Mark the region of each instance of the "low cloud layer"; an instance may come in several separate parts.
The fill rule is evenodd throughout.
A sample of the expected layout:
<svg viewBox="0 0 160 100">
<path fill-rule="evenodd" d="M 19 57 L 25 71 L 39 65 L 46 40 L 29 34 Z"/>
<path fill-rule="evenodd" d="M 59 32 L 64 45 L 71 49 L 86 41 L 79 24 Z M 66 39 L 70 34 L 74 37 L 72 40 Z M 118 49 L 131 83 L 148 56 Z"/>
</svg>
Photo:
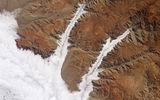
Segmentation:
<svg viewBox="0 0 160 100">
<path fill-rule="evenodd" d="M 62 65 L 65 59 L 65 57 L 68 51 L 67 48 L 69 44 L 68 43 L 69 34 L 72 29 L 74 25 L 80 17 L 86 11 L 83 11 L 84 5 L 80 5 L 80 6 L 75 14 L 75 16 L 70 22 L 65 32 L 61 37 L 61 39 L 59 42 L 59 46 L 56 50 L 55 54 L 53 54 L 50 58 L 43 60 L 39 55 L 35 55 L 31 52 L 29 51 L 19 50 L 16 46 L 16 44 L 15 39 L 19 38 L 16 33 L 16 28 L 18 28 L 18 26 L 13 13 L 5 12 L 1 13 L 0 16 L 0 70 L 0 100 L 80 100 L 80 96 L 78 92 L 72 93 L 68 91 L 67 87 L 61 77 L 61 71 Z"/>
<path fill-rule="evenodd" d="M 86 100 L 89 98 L 89 94 L 92 90 L 92 86 L 91 81 L 95 79 L 99 79 L 97 77 L 98 72 L 99 72 L 98 68 L 104 56 L 106 56 L 108 52 L 110 52 L 116 44 L 122 40 L 129 33 L 129 29 L 121 36 L 111 42 L 110 43 L 110 39 L 108 39 L 102 50 L 100 55 L 98 56 L 97 60 L 90 70 L 83 78 L 83 80 L 79 87 L 81 91 L 74 92 L 72 93 L 68 90 L 66 85 L 62 79 L 61 76 L 61 69 L 64 61 L 66 57 L 68 51 L 67 48 L 69 45 L 68 41 L 70 32 L 79 18 L 85 13 L 84 9 L 85 5 L 81 4 L 78 9 L 63 35 L 62 34 L 61 39 L 62 40 L 58 41 L 59 45 L 54 54 L 50 57 L 44 60 L 39 55 L 35 55 L 30 51 L 21 50 L 16 47 L 16 44 L 15 39 L 19 38 L 17 34 L 16 35 L 16 30 L 18 27 L 15 17 L 15 12 L 9 13 L 11 12 L 6 12 L 0 13 L 0 100 Z"/>
</svg>

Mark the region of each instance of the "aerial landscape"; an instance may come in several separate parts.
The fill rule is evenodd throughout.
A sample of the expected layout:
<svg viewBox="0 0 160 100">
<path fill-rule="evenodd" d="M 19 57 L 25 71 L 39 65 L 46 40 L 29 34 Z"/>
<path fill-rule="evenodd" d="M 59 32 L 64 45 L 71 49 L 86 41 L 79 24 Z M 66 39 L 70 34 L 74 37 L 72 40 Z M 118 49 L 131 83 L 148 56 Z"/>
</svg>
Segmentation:
<svg viewBox="0 0 160 100">
<path fill-rule="evenodd" d="M 160 100 L 160 0 L 0 0 L 0 100 Z"/>
</svg>

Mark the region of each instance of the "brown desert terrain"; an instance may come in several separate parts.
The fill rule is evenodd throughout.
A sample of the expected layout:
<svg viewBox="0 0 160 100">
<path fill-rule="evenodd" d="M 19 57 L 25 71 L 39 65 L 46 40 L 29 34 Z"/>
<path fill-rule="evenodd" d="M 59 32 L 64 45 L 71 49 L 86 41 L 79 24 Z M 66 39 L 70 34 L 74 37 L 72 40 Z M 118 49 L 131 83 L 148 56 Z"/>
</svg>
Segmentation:
<svg viewBox="0 0 160 100">
<path fill-rule="evenodd" d="M 68 86 L 69 90 L 74 91 L 78 91 L 78 85 L 82 80 L 82 76 L 86 74 L 91 66 L 96 60 L 103 46 L 106 42 L 107 38 L 115 39 L 129 28 L 132 28 L 132 32 L 120 43 L 106 56 L 104 58 L 99 68 L 104 69 L 99 74 L 100 80 L 92 80 L 93 86 L 93 90 L 90 94 L 90 100 L 160 100 L 160 0 L 85 0 L 86 5 L 85 9 L 87 12 L 76 24 L 71 32 L 69 41 L 70 43 L 69 52 L 63 65 L 61 74 L 63 79 Z M 19 24 L 18 34 L 20 38 L 16 40 L 17 44 L 17 47 L 33 51 L 34 53 L 42 56 L 42 58 L 46 58 L 53 54 L 58 45 L 57 40 L 61 39 L 59 37 L 65 30 L 77 7 L 78 7 L 78 3 L 82 3 L 82 0 L 13 0 L 0 0 L 0 11 L 4 9 L 12 11 L 20 7 L 21 11 L 17 16 L 18 26 Z"/>
</svg>

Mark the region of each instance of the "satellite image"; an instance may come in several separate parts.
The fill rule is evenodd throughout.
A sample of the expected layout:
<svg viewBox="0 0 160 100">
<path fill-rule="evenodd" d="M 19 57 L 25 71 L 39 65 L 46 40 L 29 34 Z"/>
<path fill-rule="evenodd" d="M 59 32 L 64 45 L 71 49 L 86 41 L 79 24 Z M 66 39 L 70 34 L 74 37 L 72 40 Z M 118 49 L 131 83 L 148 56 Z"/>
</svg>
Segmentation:
<svg viewBox="0 0 160 100">
<path fill-rule="evenodd" d="M 0 0 L 0 100 L 160 100 L 160 0 Z"/>
</svg>

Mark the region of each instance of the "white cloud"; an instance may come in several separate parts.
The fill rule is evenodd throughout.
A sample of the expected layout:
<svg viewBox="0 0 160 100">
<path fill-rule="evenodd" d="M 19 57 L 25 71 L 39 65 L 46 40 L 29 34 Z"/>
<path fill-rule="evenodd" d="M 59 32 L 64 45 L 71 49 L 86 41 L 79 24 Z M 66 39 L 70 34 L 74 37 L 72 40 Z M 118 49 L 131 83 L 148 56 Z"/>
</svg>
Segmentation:
<svg viewBox="0 0 160 100">
<path fill-rule="evenodd" d="M 106 44 L 104 44 L 99 56 L 97 58 L 96 62 L 93 64 L 92 65 L 89 69 L 89 72 L 82 77 L 82 81 L 79 85 L 79 87 L 81 91 L 81 99 L 83 100 L 87 100 L 89 98 L 89 94 L 92 90 L 93 91 L 92 79 L 93 80 L 97 80 L 99 79 L 98 74 L 100 72 L 104 70 L 102 69 L 98 69 L 98 68 L 100 65 L 104 57 L 107 56 L 108 53 L 120 42 L 130 33 L 130 29 L 126 29 L 128 30 L 126 31 L 121 35 L 117 37 L 117 39 L 111 41 L 111 40 L 109 37 L 106 41 Z"/>
<path fill-rule="evenodd" d="M 80 18 L 82 14 L 87 13 L 82 9 L 86 6 L 82 4 L 81 4 L 67 28 L 65 32 L 61 37 L 61 41 L 58 41 L 59 45 L 54 54 L 50 57 L 44 60 L 39 55 L 35 55 L 30 51 L 21 50 L 16 47 L 16 44 L 15 39 L 19 38 L 17 34 L 16 35 L 16 30 L 18 27 L 17 23 L 15 19 L 15 12 L 9 13 L 11 12 L 6 12 L 0 13 L 0 100 L 87 100 L 89 96 L 89 94 L 92 90 L 92 86 L 91 81 L 94 79 L 98 79 L 97 76 L 98 72 L 98 67 L 100 64 L 104 56 L 113 49 L 114 46 L 123 39 L 126 35 L 126 34 L 119 37 L 115 40 L 111 42 L 108 40 L 107 44 L 105 44 L 103 49 L 97 60 L 88 73 L 83 77 L 83 81 L 80 85 L 80 91 L 75 92 L 71 93 L 67 88 L 66 84 L 64 82 L 61 77 L 61 69 L 64 61 L 66 57 L 68 51 L 67 48 L 69 45 L 68 40 L 70 32 L 79 18 Z"/>
<path fill-rule="evenodd" d="M 65 32 L 61 37 L 62 38 L 59 42 L 59 46 L 56 50 L 55 54 L 54 54 L 49 58 L 44 60 L 38 55 L 34 55 L 32 52 L 28 51 L 20 50 L 16 47 L 16 43 L 15 41 L 18 37 L 16 34 L 16 29 L 18 26 L 14 16 L 13 13 L 5 12 L 1 13 L 0 16 L 0 100 L 80 100 L 77 94 L 78 93 L 70 93 L 67 88 L 67 87 L 61 77 L 61 71 L 62 65 L 64 61 L 68 51 L 67 48 L 69 44 L 68 41 L 69 35 L 74 25 L 80 17 L 80 16 L 86 12 L 83 10 L 84 6 L 85 5 L 80 5 L 80 6 L 75 14 L 74 18 L 71 20 Z"/>
</svg>

